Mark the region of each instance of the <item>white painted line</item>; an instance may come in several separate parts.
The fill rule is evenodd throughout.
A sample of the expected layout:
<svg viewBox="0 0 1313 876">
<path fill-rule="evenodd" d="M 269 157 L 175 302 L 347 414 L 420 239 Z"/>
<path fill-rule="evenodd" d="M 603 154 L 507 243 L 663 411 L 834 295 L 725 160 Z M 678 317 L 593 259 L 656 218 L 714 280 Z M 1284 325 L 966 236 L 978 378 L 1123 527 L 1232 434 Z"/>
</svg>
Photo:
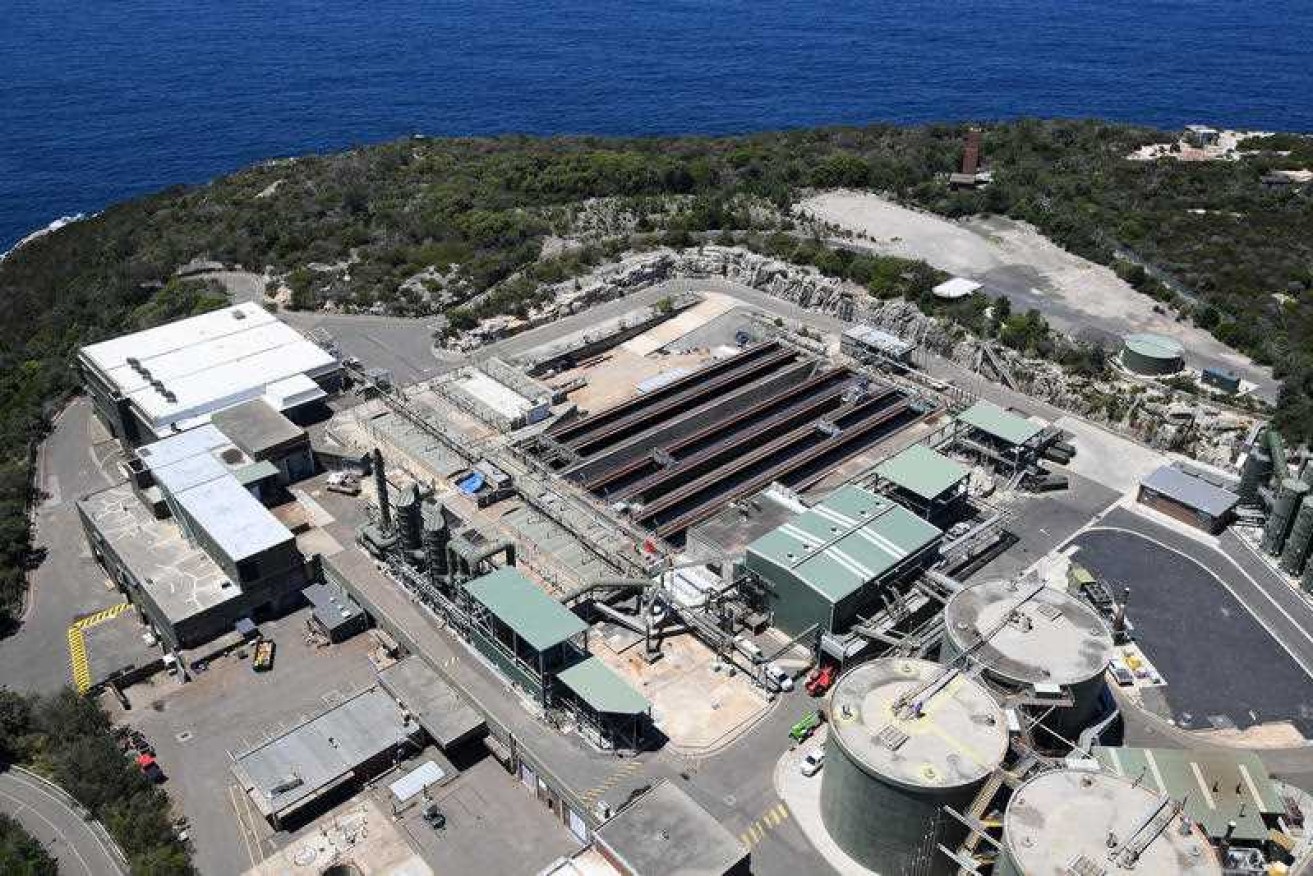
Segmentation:
<svg viewBox="0 0 1313 876">
<path fill-rule="evenodd" d="M 1245 764 L 1240 764 L 1239 767 L 1243 780 L 1259 811 L 1262 811 L 1264 803 L 1260 796 L 1255 783 Z"/>
<path fill-rule="evenodd" d="M 1167 793 L 1167 787 L 1156 762 L 1156 760 L 1151 750 L 1145 748 L 1144 755 L 1147 763 L 1153 776 L 1160 793 Z"/>
<path fill-rule="evenodd" d="M 26 807 L 36 817 L 49 826 L 54 835 L 60 839 L 64 840 L 63 846 L 70 849 L 89 876 L 95 876 L 94 872 L 76 846 L 69 837 L 65 835 L 53 821 L 40 811 L 30 807 Z M 24 806 L 21 800 L 1 790 L 0 795 L 13 802 Z"/>
<path fill-rule="evenodd" d="M 1205 800 L 1210 810 L 1216 810 L 1216 803 L 1211 790 L 1207 784 L 1201 770 L 1196 762 L 1191 761 L 1190 766 Z"/>
</svg>

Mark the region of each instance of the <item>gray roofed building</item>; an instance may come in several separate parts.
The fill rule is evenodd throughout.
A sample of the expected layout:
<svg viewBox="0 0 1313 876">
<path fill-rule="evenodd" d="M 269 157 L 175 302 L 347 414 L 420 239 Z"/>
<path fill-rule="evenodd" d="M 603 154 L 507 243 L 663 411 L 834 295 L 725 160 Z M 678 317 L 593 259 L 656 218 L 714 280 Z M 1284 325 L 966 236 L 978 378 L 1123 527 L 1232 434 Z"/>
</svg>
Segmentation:
<svg viewBox="0 0 1313 876">
<path fill-rule="evenodd" d="M 256 807 L 276 828 L 288 817 L 348 782 L 366 780 L 391 765 L 399 748 L 418 744 L 423 734 L 418 723 L 408 719 L 391 696 L 376 686 L 353 695 L 344 702 L 237 756 L 231 770 Z"/>
<path fill-rule="evenodd" d="M 594 842 L 605 858 L 625 876 L 735 876 L 749 873 L 749 850 L 708 812 L 679 787 L 663 780 L 594 831 Z"/>
<path fill-rule="evenodd" d="M 1216 533 L 1225 527 L 1240 500 L 1237 494 L 1172 466 L 1162 466 L 1141 480 L 1138 498 L 1141 503 L 1191 525 L 1211 533 Z"/>
<path fill-rule="evenodd" d="M 214 413 L 210 422 L 231 439 L 233 443 L 255 459 L 266 459 L 270 454 L 288 446 L 308 440 L 304 429 L 295 424 L 263 399 L 254 399 Z"/>
<path fill-rule="evenodd" d="M 483 716 L 470 705 L 417 654 L 403 659 L 379 672 L 379 682 L 415 717 L 434 740 L 445 749 L 459 744 L 481 733 L 486 727 Z"/>
</svg>

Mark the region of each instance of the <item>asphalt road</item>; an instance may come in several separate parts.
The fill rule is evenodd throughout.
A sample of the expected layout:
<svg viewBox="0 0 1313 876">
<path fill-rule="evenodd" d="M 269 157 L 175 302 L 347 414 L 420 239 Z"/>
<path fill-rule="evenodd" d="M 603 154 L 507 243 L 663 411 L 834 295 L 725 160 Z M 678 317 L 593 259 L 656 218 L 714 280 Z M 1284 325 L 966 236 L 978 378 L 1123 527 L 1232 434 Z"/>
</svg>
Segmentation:
<svg viewBox="0 0 1313 876">
<path fill-rule="evenodd" d="M 15 690 L 49 692 L 70 683 L 67 628 L 78 617 L 103 609 L 122 601 L 116 592 L 106 587 L 106 575 L 92 557 L 75 508 L 77 498 L 121 480 L 114 468 L 118 448 L 94 420 L 88 400 L 77 398 L 60 414 L 51 437 L 42 445 L 38 460 L 38 483 L 49 496 L 36 511 L 35 544 L 49 551 L 40 566 L 32 573 L 27 610 L 19 631 L 0 641 L 0 683 Z"/>
<path fill-rule="evenodd" d="M 56 859 L 61 876 L 114 876 L 126 873 L 108 842 L 93 827 L 94 822 L 86 820 L 69 804 L 69 800 L 59 789 L 32 776 L 11 769 L 0 773 L 0 809 L 19 821 Z"/>
</svg>

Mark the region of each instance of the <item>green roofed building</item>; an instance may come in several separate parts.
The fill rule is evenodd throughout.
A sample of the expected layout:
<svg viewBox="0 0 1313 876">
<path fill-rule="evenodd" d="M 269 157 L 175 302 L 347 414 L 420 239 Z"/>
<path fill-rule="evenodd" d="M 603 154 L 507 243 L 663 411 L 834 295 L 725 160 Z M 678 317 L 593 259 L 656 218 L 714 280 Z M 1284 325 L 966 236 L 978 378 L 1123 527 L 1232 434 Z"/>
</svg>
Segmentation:
<svg viewBox="0 0 1313 876">
<path fill-rule="evenodd" d="M 880 591 L 928 564 L 942 535 L 941 530 L 889 499 L 852 485 L 838 490 L 822 502 L 751 543 L 747 549 L 744 565 L 766 584 L 771 597 L 775 626 L 794 636 L 816 626 L 825 633 L 843 633 L 861 616 L 867 616 L 880 607 Z"/>
<path fill-rule="evenodd" d="M 963 446 L 974 454 L 1008 470 L 1015 471 L 1033 460 L 1039 453 L 1045 431 L 1043 427 L 987 401 L 979 401 L 957 416 L 959 446 Z"/>
<path fill-rule="evenodd" d="M 650 702 L 596 656 L 589 657 L 559 672 L 556 677 L 560 685 L 553 695 L 580 718 L 581 725 L 597 735 L 599 741 L 612 747 L 637 747 L 645 721 L 650 712 Z"/>
<path fill-rule="evenodd" d="M 1260 758 L 1252 752 L 1240 750 L 1216 751 L 1112 747 L 1094 747 L 1092 755 L 1105 770 L 1140 783 L 1150 790 L 1185 802 L 1186 812 L 1215 843 L 1225 837 L 1230 821 L 1236 825 L 1230 841 L 1236 845 L 1258 846 L 1267 842 L 1270 828 L 1276 827 L 1278 818 L 1286 815 L 1286 805 Z"/>
<path fill-rule="evenodd" d="M 940 520 L 958 507 L 966 495 L 965 484 L 970 472 L 967 467 L 923 444 L 914 444 L 878 465 L 875 470 L 880 480 L 891 485 L 898 501 L 930 520 Z"/>
<path fill-rule="evenodd" d="M 472 621 L 469 634 L 475 646 L 507 676 L 547 702 L 550 677 L 562 667 L 574 663 L 587 653 L 587 624 L 514 568 L 504 568 L 464 584 Z"/>
</svg>

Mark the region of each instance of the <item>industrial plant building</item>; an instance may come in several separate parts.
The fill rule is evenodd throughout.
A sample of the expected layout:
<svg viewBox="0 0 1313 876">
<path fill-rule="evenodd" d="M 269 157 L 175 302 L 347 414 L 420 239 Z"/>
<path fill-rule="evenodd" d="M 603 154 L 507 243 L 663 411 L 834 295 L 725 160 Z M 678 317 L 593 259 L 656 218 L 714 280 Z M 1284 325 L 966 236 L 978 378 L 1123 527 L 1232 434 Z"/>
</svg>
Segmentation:
<svg viewBox="0 0 1313 876">
<path fill-rule="evenodd" d="M 841 488 L 820 503 L 750 544 L 743 565 L 763 582 L 768 591 L 774 626 L 790 634 L 846 632 L 853 623 L 879 606 L 882 593 L 931 562 L 942 534 L 939 529 L 887 498 L 853 486 Z"/>
<path fill-rule="evenodd" d="M 1007 473 L 1023 470 L 1038 458 L 1050 436 L 1045 428 L 982 399 L 957 415 L 958 433 L 956 442 L 964 451 Z"/>
<path fill-rule="evenodd" d="M 143 445 L 208 422 L 213 414 L 243 402 L 261 398 L 279 412 L 290 413 L 320 401 L 340 387 L 343 369 L 334 357 L 254 303 L 244 303 L 80 348 L 77 359 L 82 381 L 96 412 L 112 434 L 127 446 Z"/>
<path fill-rule="evenodd" d="M 880 483 L 888 485 L 892 495 L 898 502 L 931 521 L 941 521 L 950 519 L 962 511 L 967 498 L 966 483 L 971 471 L 960 463 L 923 444 L 914 444 L 876 466 L 875 472 Z"/>
<path fill-rule="evenodd" d="M 298 469 L 304 454 L 303 439 L 289 436 L 296 429 L 287 423 L 288 440 L 279 442 L 287 455 L 268 452 L 262 460 L 253 458 L 211 423 L 138 448 L 128 459 L 129 481 L 85 497 L 77 505 L 90 548 L 116 583 L 171 649 L 192 647 L 231 629 L 239 619 L 279 614 L 298 603 L 309 578 L 292 532 L 270 512 L 260 498 L 272 499 L 277 494 L 284 472 Z"/>
<path fill-rule="evenodd" d="M 1223 530 L 1231 521 L 1240 498 L 1236 493 L 1172 466 L 1162 466 L 1141 480 L 1138 492 L 1138 501 L 1145 505 L 1210 534 L 1216 534 Z"/>
</svg>

